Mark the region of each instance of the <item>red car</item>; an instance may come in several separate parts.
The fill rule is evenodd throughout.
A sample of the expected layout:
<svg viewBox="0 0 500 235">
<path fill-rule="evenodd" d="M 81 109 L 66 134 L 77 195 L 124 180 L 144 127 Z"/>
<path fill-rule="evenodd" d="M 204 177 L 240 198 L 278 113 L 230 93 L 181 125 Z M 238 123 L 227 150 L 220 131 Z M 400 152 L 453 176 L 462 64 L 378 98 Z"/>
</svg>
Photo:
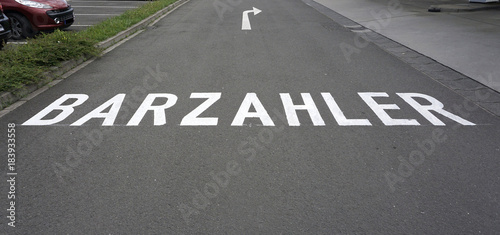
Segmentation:
<svg viewBox="0 0 500 235">
<path fill-rule="evenodd" d="M 40 31 L 46 31 L 53 30 L 57 28 L 65 28 L 70 26 L 74 21 L 74 12 L 72 7 L 64 0 L 0 0 L 0 2 L 3 6 L 4 13 L 10 18 L 12 29 L 12 39 L 20 39 L 28 37 L 32 37 Z"/>
</svg>

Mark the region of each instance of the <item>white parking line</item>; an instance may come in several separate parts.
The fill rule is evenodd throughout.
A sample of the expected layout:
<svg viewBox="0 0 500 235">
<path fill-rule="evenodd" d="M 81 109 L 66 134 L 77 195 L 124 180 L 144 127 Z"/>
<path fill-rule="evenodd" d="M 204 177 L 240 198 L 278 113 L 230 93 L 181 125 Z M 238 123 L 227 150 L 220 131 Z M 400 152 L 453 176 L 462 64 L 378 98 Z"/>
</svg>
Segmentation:
<svg viewBox="0 0 500 235">
<path fill-rule="evenodd" d="M 73 8 L 114 8 L 127 9 L 131 9 L 138 8 L 137 6 L 73 6 Z"/>
<path fill-rule="evenodd" d="M 107 15 L 111 16 L 118 15 L 120 14 L 75 14 L 75 16 L 109 16 Z"/>
<path fill-rule="evenodd" d="M 126 3 L 139 2 L 143 3 L 145 1 L 68 1 L 68 3 L 82 2 L 87 3 L 110 3 L 108 2 L 117 3 Z"/>
</svg>

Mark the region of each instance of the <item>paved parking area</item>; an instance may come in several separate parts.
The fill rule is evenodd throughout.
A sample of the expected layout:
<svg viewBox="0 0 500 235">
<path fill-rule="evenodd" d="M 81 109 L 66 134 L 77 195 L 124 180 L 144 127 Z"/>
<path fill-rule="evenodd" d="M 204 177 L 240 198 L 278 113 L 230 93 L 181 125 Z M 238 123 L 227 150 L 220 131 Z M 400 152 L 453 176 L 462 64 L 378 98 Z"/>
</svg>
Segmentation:
<svg viewBox="0 0 500 235">
<path fill-rule="evenodd" d="M 130 1 L 98 0 L 94 1 L 80 0 L 71 0 L 67 2 L 71 4 L 75 11 L 75 21 L 73 25 L 65 30 L 72 31 L 79 31 L 96 24 L 108 18 L 119 15 L 128 10 L 136 8 L 148 2 L 149 1 Z"/>
<path fill-rule="evenodd" d="M 136 8 L 150 1 L 145 0 L 143 1 L 139 1 L 115 0 L 97 0 L 93 1 L 81 0 L 69 0 L 68 3 L 74 8 L 75 18 L 75 22 L 69 27 L 64 31 L 79 31 L 83 30 L 104 20 L 111 17 L 119 15 L 128 10 Z M 7 44 L 25 44 L 27 40 L 16 40 L 10 39 Z"/>
</svg>

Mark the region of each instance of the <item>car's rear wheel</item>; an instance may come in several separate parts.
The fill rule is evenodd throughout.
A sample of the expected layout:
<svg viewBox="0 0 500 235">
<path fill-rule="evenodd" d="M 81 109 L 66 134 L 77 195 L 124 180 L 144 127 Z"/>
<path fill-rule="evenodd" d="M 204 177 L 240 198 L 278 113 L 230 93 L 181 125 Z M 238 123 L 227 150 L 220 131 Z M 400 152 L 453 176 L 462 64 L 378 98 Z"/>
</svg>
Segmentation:
<svg viewBox="0 0 500 235">
<path fill-rule="evenodd" d="M 12 38 L 16 40 L 22 39 L 25 38 L 31 38 L 35 36 L 37 32 L 33 28 L 30 22 L 23 16 L 19 14 L 15 13 L 10 13 L 6 15 L 10 18 L 11 22 L 12 30 Z"/>
</svg>

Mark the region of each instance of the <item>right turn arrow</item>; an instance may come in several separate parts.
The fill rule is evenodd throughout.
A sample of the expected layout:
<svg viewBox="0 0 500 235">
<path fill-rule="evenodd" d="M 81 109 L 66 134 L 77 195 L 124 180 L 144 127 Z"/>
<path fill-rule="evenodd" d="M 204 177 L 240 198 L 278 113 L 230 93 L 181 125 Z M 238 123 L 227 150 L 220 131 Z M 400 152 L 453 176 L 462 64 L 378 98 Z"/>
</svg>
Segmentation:
<svg viewBox="0 0 500 235">
<path fill-rule="evenodd" d="M 248 10 L 243 12 L 242 19 L 242 30 L 251 30 L 251 27 L 248 15 L 251 12 L 255 13 L 253 14 L 255 15 L 260 14 L 258 13 L 263 12 L 261 10 L 254 7 L 253 6 L 253 10 Z"/>
</svg>

